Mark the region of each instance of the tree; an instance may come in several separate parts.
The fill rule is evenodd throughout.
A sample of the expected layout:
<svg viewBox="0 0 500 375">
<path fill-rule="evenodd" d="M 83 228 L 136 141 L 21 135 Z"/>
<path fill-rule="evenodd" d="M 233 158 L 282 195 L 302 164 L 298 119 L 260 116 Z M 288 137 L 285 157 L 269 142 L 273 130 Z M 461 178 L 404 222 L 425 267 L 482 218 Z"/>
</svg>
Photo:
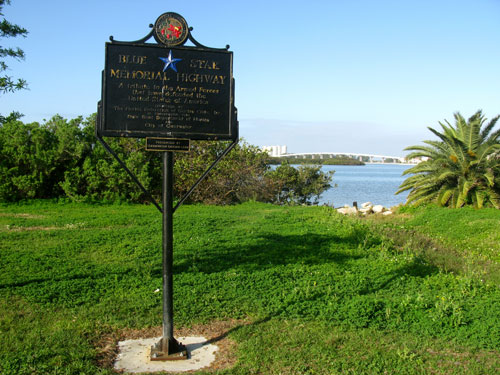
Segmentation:
<svg viewBox="0 0 500 375">
<path fill-rule="evenodd" d="M 322 193 L 332 187 L 331 183 L 335 171 L 325 172 L 321 171 L 321 166 L 315 165 L 302 165 L 297 168 L 290 165 L 288 161 L 284 161 L 281 165 L 266 174 L 272 186 L 270 190 L 274 192 L 274 197 L 271 202 L 281 204 L 317 204 Z"/>
<path fill-rule="evenodd" d="M 265 177 L 265 173 L 270 169 L 268 162 L 268 155 L 257 147 L 249 144 L 242 140 L 230 153 L 226 155 L 207 177 L 194 191 L 190 197 L 188 202 L 200 202 L 220 205 L 237 203 L 252 200 L 269 202 L 273 199 L 274 193 L 269 182 Z M 191 187 L 217 156 L 228 146 L 228 142 L 219 142 L 202 141 L 193 142 L 189 153 L 180 153 L 175 156 L 174 173 L 176 177 L 174 181 L 174 193 L 177 198 L 181 198 Z"/>
<path fill-rule="evenodd" d="M 4 38 L 21 36 L 26 37 L 27 33 L 27 30 L 19 26 L 11 23 L 5 19 L 2 9 L 5 4 L 10 4 L 10 0 L 0 0 L 0 15 L 3 19 L 0 23 L 0 37 Z M 7 74 L 0 76 L 0 93 L 13 92 L 17 90 L 26 88 L 27 84 L 25 80 L 21 79 L 17 79 L 17 81 Z M 5 47 L 0 46 L 0 68 L 0 72 L 4 72 L 8 69 L 8 65 L 2 60 L 6 57 L 10 57 L 19 60 L 23 60 L 25 57 L 24 51 L 18 47 L 16 48 Z"/>
<path fill-rule="evenodd" d="M 414 151 L 406 157 L 411 158 L 421 157 L 427 160 L 405 171 L 404 175 L 413 174 L 404 181 L 397 193 L 410 190 L 407 203 L 417 205 L 433 202 L 441 206 L 460 207 L 467 205 L 472 205 L 477 208 L 492 206 L 500 210 L 500 129 L 493 130 L 500 116 L 493 118 L 488 124 L 480 109 L 466 121 L 459 112 L 454 114 L 455 122 L 454 126 L 445 120 L 445 124 L 440 122 L 442 133 L 430 127 L 428 129 L 440 139 L 423 141 L 428 146 L 412 146 L 405 149 Z"/>
</svg>

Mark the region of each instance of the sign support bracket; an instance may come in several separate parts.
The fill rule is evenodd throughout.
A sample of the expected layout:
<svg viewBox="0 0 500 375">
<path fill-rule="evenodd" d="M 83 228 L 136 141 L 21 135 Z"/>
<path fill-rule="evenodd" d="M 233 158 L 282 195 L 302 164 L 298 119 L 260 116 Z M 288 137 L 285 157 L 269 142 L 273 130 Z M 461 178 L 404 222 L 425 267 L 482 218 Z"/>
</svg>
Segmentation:
<svg viewBox="0 0 500 375">
<path fill-rule="evenodd" d="M 147 197 L 155 206 L 159 212 L 163 214 L 163 210 L 158 203 L 154 198 L 150 192 L 144 187 L 138 179 L 108 144 L 104 140 L 100 135 L 96 135 L 96 137 L 105 149 L 117 160 L 120 165 L 127 173 L 141 190 Z M 172 212 L 173 213 L 183 204 L 196 188 L 207 176 L 211 171 L 237 144 L 238 140 L 236 139 L 226 148 L 197 180 L 190 189 L 178 202 L 173 209 Z"/>
<path fill-rule="evenodd" d="M 184 202 L 191 194 L 196 188 L 206 177 L 215 166 L 219 163 L 221 159 L 227 155 L 236 145 L 238 143 L 238 139 L 236 139 L 224 150 L 208 168 L 199 178 L 193 185 L 190 189 L 179 201 L 173 209 L 174 213 Z"/>
<path fill-rule="evenodd" d="M 128 174 L 143 192 L 147 197 L 155 206 L 162 214 L 162 209 L 154 198 L 151 194 L 141 183 L 138 179 L 133 173 L 119 157 L 114 151 L 102 138 L 98 133 L 96 137 L 106 150 L 117 160 L 120 165 Z"/>
<path fill-rule="evenodd" d="M 123 168 L 142 191 L 155 206 L 159 210 L 157 211 L 163 212 L 163 211 L 158 203 L 151 194 L 141 183 L 138 179 L 127 166 L 106 142 L 102 138 L 98 133 L 96 136 L 97 139 L 102 145 L 116 160 L 120 165 Z"/>
</svg>

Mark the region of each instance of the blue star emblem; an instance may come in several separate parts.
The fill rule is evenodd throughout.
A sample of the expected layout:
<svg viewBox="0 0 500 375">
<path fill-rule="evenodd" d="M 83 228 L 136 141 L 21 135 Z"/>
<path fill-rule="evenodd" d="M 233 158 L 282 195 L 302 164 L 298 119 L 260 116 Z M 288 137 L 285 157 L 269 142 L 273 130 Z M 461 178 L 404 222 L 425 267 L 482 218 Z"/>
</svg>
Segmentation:
<svg viewBox="0 0 500 375">
<path fill-rule="evenodd" d="M 170 49 L 168 57 L 159 57 L 159 59 L 163 61 L 165 64 L 164 69 L 163 67 L 163 72 L 170 68 L 176 72 L 177 72 L 176 63 L 182 60 L 182 59 L 173 58 L 172 56 L 172 52 Z"/>
</svg>

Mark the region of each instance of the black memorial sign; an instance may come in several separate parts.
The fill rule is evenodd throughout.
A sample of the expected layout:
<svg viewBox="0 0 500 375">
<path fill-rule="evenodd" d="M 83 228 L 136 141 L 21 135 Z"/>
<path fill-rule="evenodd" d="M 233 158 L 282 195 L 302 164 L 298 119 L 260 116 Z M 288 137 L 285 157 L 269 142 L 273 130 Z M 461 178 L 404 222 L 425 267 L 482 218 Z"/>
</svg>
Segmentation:
<svg viewBox="0 0 500 375">
<path fill-rule="evenodd" d="M 169 137 L 167 138 L 233 140 L 238 136 L 235 128 L 232 67 L 232 52 L 228 51 L 178 47 L 168 47 L 156 45 L 119 44 L 107 43 L 105 69 L 103 73 L 103 95 L 98 132 L 101 136 L 136 137 Z"/>
<path fill-rule="evenodd" d="M 238 130 L 237 111 L 234 105 L 234 81 L 232 75 L 232 52 L 227 49 L 216 49 L 204 46 L 194 39 L 185 19 L 177 13 L 168 12 L 161 15 L 148 35 L 134 42 L 119 42 L 110 37 L 111 43 L 106 43 L 106 58 L 103 76 L 102 97 L 98 105 L 96 137 L 162 213 L 162 280 L 163 334 L 161 340 L 151 347 L 150 361 L 188 359 L 187 348 L 174 338 L 173 323 L 173 214 L 222 158 L 234 148 L 238 141 Z M 162 208 L 112 148 L 104 141 L 103 136 L 146 138 L 146 150 L 151 151 L 163 151 Z M 233 141 L 217 157 L 186 194 L 173 206 L 174 151 L 189 152 L 190 140 L 229 140 Z M 185 47 L 184 44 L 188 39 L 196 47 Z M 146 43 L 153 35 L 158 44 Z"/>
</svg>

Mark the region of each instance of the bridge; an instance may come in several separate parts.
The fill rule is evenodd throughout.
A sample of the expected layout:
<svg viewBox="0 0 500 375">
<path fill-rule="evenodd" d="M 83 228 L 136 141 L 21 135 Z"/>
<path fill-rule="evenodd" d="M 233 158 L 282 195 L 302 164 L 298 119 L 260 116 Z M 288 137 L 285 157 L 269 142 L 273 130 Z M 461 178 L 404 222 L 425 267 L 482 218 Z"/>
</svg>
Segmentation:
<svg viewBox="0 0 500 375">
<path fill-rule="evenodd" d="M 396 156 L 392 156 L 369 154 L 350 153 L 340 152 L 318 152 L 314 153 L 289 153 L 277 155 L 275 156 L 280 157 L 295 158 L 300 159 L 298 158 L 325 159 L 339 157 L 346 157 L 358 160 L 367 163 L 393 163 L 416 164 L 417 161 L 412 160 L 408 161 L 405 157 Z"/>
</svg>

